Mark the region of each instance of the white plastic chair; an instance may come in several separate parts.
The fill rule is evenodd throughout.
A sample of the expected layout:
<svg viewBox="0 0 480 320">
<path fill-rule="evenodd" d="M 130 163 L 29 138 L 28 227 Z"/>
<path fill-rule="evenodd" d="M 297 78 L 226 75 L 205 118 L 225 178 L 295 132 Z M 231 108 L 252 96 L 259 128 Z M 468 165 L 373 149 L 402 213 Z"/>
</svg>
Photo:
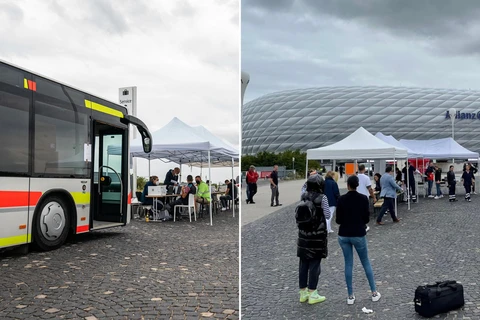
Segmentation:
<svg viewBox="0 0 480 320">
<path fill-rule="evenodd" d="M 188 201 L 188 205 L 175 205 L 174 210 L 174 223 L 176 219 L 176 214 L 177 208 L 188 208 L 188 210 L 190 222 L 192 222 L 191 215 L 191 208 L 193 208 L 195 222 L 196 220 L 196 212 L 195 203 L 195 199 L 193 194 L 189 194 Z"/>
</svg>

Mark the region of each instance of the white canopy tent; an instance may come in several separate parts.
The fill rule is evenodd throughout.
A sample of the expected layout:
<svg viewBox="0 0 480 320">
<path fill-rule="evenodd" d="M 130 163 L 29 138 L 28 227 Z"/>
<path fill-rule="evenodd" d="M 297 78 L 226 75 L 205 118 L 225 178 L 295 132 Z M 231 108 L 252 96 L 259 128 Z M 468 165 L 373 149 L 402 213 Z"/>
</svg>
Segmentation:
<svg viewBox="0 0 480 320">
<path fill-rule="evenodd" d="M 423 155 L 420 153 L 414 151 L 408 147 L 406 146 L 391 135 L 384 135 L 383 133 L 379 132 L 374 136 L 385 142 L 389 144 L 400 148 L 407 149 L 408 157 L 411 158 L 421 158 Z"/>
<path fill-rule="evenodd" d="M 184 164 L 191 166 L 203 167 L 203 164 L 208 164 L 209 174 L 211 178 L 211 167 L 232 167 L 232 182 L 234 179 L 233 167 L 238 164 L 239 156 L 239 152 L 233 147 L 224 142 L 202 126 L 196 127 L 191 127 L 175 117 L 166 125 L 152 134 L 153 145 L 152 150 L 149 154 L 144 153 L 140 139 L 134 140 L 131 144 L 130 152 L 133 157 L 138 157 L 150 160 L 158 159 L 165 162 L 179 163 L 180 167 Z M 120 152 L 120 147 L 116 147 L 112 146 L 107 152 L 112 155 Z M 209 206 L 210 210 L 210 224 L 213 225 L 212 206 Z M 235 206 L 233 205 L 233 215 L 235 218 Z M 209 185 L 210 193 L 212 187 Z M 150 174 L 150 164 L 149 166 L 149 176 Z"/>
<path fill-rule="evenodd" d="M 355 159 L 356 162 L 359 159 L 371 160 L 376 159 L 393 159 L 395 164 L 396 159 L 408 159 L 408 149 L 392 145 L 376 137 L 362 127 L 361 127 L 342 140 L 338 142 L 328 146 L 307 150 L 307 164 L 306 168 L 308 168 L 308 160 L 336 160 Z M 410 209 L 410 201 L 408 201 L 408 209 Z"/>
<path fill-rule="evenodd" d="M 454 158 L 465 159 L 473 158 L 478 159 L 479 157 L 479 153 L 470 151 L 459 144 L 451 138 L 442 138 L 444 139 L 424 140 L 412 140 L 400 139 L 400 142 L 408 148 L 421 155 L 426 158 L 439 159 L 450 159 Z"/>
</svg>

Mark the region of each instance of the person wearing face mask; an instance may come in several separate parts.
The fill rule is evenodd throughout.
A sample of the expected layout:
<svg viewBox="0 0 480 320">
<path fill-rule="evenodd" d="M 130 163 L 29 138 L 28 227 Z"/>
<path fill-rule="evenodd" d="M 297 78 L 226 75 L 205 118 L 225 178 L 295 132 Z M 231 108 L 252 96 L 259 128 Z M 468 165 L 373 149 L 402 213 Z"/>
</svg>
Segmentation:
<svg viewBox="0 0 480 320">
<path fill-rule="evenodd" d="M 195 197 L 195 202 L 199 204 L 209 204 L 210 202 L 210 192 L 208 184 L 207 183 L 203 182 L 200 176 L 196 176 L 195 179 L 197 186 L 197 193 Z M 198 206 L 197 207 L 195 211 L 200 212 Z"/>
<path fill-rule="evenodd" d="M 151 176 L 149 181 L 146 184 L 142 193 L 141 201 L 143 205 L 153 205 L 153 198 L 149 198 L 145 196 L 148 196 L 148 187 L 155 186 L 159 185 L 159 180 L 158 176 Z"/>
</svg>

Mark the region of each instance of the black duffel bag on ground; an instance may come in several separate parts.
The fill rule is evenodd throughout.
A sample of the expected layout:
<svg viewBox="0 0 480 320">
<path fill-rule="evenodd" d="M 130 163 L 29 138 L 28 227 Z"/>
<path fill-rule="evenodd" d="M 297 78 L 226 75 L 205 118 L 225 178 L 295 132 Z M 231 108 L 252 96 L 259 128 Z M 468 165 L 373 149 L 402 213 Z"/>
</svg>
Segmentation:
<svg viewBox="0 0 480 320">
<path fill-rule="evenodd" d="M 432 317 L 438 314 L 445 313 L 459 308 L 464 306 L 464 293 L 463 286 L 455 281 L 445 281 L 443 282 L 438 282 L 434 285 L 420 286 L 416 288 L 414 301 L 415 307 L 415 311 L 424 317 Z"/>
</svg>

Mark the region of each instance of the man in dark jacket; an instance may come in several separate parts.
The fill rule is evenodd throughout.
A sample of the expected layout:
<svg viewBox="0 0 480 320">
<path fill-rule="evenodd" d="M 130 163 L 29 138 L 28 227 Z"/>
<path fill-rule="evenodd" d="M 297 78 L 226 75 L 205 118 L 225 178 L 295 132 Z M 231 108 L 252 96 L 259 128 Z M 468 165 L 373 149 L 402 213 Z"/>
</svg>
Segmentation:
<svg viewBox="0 0 480 320">
<path fill-rule="evenodd" d="M 330 219 L 327 219 L 327 232 L 329 233 L 334 232 L 331 227 L 331 221 L 335 212 L 337 204 L 337 201 L 340 196 L 338 185 L 333 178 L 334 172 L 330 171 L 328 171 L 325 180 L 325 192 L 324 192 L 327 197 L 329 205 L 330 215 L 331 215 Z"/>
<path fill-rule="evenodd" d="M 169 186 L 174 186 L 178 184 L 178 176 L 180 172 L 180 170 L 177 166 L 176 168 L 169 170 L 166 175 L 164 182 L 164 185 L 168 187 Z"/>
<path fill-rule="evenodd" d="M 454 202 L 457 201 L 456 196 L 456 179 L 454 171 L 454 167 L 455 166 L 451 165 L 447 174 L 447 181 L 449 189 L 449 200 L 450 202 Z"/>
<path fill-rule="evenodd" d="M 299 226 L 297 245 L 297 255 L 300 259 L 299 270 L 300 303 L 308 301 L 309 305 L 325 301 L 325 297 L 319 295 L 317 291 L 318 279 L 321 271 L 320 264 L 322 258 L 326 258 L 328 254 L 327 240 L 326 219 L 330 219 L 330 214 L 327 197 L 323 194 L 324 192 L 325 183 L 322 176 L 316 174 L 309 177 L 307 181 L 307 192 L 302 196 L 302 200 L 307 201 L 312 201 L 315 207 L 315 222 L 310 225 L 303 228 Z"/>
</svg>

